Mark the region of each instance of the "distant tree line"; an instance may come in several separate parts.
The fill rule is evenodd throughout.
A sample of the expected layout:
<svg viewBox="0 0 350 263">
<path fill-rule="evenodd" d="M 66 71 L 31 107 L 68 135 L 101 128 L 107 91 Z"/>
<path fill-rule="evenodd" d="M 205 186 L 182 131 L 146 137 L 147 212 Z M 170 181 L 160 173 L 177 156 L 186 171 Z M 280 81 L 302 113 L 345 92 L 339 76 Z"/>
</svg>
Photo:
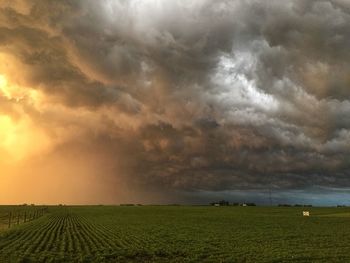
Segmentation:
<svg viewBox="0 0 350 263">
<path fill-rule="evenodd" d="M 297 204 L 291 205 L 293 204 L 278 204 L 278 207 L 294 207 L 292 206 L 297 207 L 312 207 L 312 205 L 308 204 Z"/>
<path fill-rule="evenodd" d="M 256 206 L 256 204 L 254 203 L 236 203 L 238 202 L 230 203 L 229 201 L 225 200 L 221 200 L 217 202 L 214 202 L 210 203 L 210 205 L 215 206 Z"/>
<path fill-rule="evenodd" d="M 312 207 L 312 205 L 308 204 L 293 204 L 295 205 L 289 204 L 278 204 L 278 207 Z M 340 208 L 344 207 L 348 207 L 345 205 L 337 205 L 336 207 Z"/>
<path fill-rule="evenodd" d="M 142 206 L 142 204 L 136 204 L 130 203 L 126 203 L 124 204 L 120 204 L 120 206 Z"/>
</svg>

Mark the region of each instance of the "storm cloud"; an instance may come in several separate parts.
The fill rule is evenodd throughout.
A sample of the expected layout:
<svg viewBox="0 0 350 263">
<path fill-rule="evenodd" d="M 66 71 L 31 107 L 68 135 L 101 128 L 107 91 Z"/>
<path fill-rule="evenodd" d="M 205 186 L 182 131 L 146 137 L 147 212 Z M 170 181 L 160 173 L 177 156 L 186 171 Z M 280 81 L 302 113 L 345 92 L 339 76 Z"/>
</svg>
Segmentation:
<svg viewBox="0 0 350 263">
<path fill-rule="evenodd" d="M 325 193 L 335 189 L 342 191 L 350 187 L 350 49 L 350 3 L 344 0 L 243 1 L 159 1 L 155 0 L 105 1 L 11 1 L 1 0 L 0 6 L 0 74 L 5 76 L 8 85 L 19 87 L 21 95 L 0 90 L 0 113 L 18 123 L 25 119 L 43 135 L 46 141 L 37 143 L 48 145 L 30 155 L 25 152 L 17 167 L 38 167 L 35 171 L 49 183 L 51 170 L 59 164 L 71 172 L 53 173 L 57 182 L 76 176 L 78 181 L 68 180 L 70 184 L 87 182 L 89 186 L 79 190 L 91 193 L 99 198 L 78 199 L 79 202 L 164 201 L 193 201 L 199 193 L 241 191 L 259 193 L 271 189 L 282 194 L 297 190 L 320 189 Z M 24 177 L 33 179 L 36 175 L 16 171 Z M 89 169 L 71 169 L 88 165 Z M 5 149 L 0 155 L 10 154 Z"/>
</svg>

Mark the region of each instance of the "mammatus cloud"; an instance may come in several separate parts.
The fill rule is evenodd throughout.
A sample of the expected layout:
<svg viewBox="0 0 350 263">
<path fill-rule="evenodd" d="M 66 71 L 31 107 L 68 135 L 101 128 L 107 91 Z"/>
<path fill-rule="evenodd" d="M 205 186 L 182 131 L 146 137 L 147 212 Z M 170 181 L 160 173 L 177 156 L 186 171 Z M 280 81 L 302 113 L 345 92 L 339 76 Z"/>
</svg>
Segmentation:
<svg viewBox="0 0 350 263">
<path fill-rule="evenodd" d="M 63 1 L 11 1 L 1 0 L 0 5 L 0 154 L 4 190 L 0 202 L 24 202 L 28 199 L 40 202 L 123 202 L 163 202 L 195 200 L 198 193 L 232 191 L 263 192 L 269 187 L 281 193 L 319 188 L 324 192 L 350 187 L 349 171 L 350 133 L 350 55 L 348 47 L 350 40 L 350 4 L 345 0 L 321 1 L 207 1 Z M 32 184 L 31 188 L 18 196 L 25 184 Z M 252 197 L 258 199 L 259 193 Z"/>
</svg>

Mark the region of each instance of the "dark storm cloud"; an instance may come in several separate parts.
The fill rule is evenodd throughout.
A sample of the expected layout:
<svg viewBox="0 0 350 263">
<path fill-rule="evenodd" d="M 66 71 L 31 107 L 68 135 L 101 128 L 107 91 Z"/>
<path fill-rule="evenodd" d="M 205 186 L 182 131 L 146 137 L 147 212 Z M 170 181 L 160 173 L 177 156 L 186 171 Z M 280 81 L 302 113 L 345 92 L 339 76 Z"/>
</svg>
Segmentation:
<svg viewBox="0 0 350 263">
<path fill-rule="evenodd" d="M 24 78 L 28 85 L 44 91 L 53 103 L 63 104 L 73 110 L 81 107 L 103 109 L 110 113 L 94 119 L 94 123 L 108 119 L 106 127 L 96 132 L 111 138 L 111 143 L 103 144 L 111 159 L 115 150 L 124 161 L 125 180 L 142 189 L 176 189 L 192 191 L 202 190 L 263 189 L 270 185 L 277 189 L 303 189 L 313 186 L 350 187 L 348 176 L 350 143 L 350 50 L 350 6 L 347 1 L 176 1 L 107 1 L 34 1 L 25 3 L 7 4 L 0 12 L 0 51 L 10 53 L 20 60 L 26 73 Z M 121 115 L 133 128 L 117 121 Z M 96 136 L 88 132 L 87 139 Z M 62 120 L 54 125 L 65 125 Z"/>
</svg>

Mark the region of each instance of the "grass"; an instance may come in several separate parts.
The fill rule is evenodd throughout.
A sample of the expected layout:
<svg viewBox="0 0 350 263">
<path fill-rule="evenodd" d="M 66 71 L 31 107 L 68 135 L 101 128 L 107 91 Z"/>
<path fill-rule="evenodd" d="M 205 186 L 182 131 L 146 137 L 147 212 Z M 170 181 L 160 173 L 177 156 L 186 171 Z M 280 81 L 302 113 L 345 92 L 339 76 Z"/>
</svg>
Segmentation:
<svg viewBox="0 0 350 263">
<path fill-rule="evenodd" d="M 350 262 L 350 208 L 306 208 L 312 213 L 309 218 L 301 216 L 303 208 L 227 207 L 151 206 L 125 207 L 104 206 L 79 206 L 74 207 L 50 207 L 48 213 L 42 217 L 0 233 L 0 262 Z"/>
</svg>

